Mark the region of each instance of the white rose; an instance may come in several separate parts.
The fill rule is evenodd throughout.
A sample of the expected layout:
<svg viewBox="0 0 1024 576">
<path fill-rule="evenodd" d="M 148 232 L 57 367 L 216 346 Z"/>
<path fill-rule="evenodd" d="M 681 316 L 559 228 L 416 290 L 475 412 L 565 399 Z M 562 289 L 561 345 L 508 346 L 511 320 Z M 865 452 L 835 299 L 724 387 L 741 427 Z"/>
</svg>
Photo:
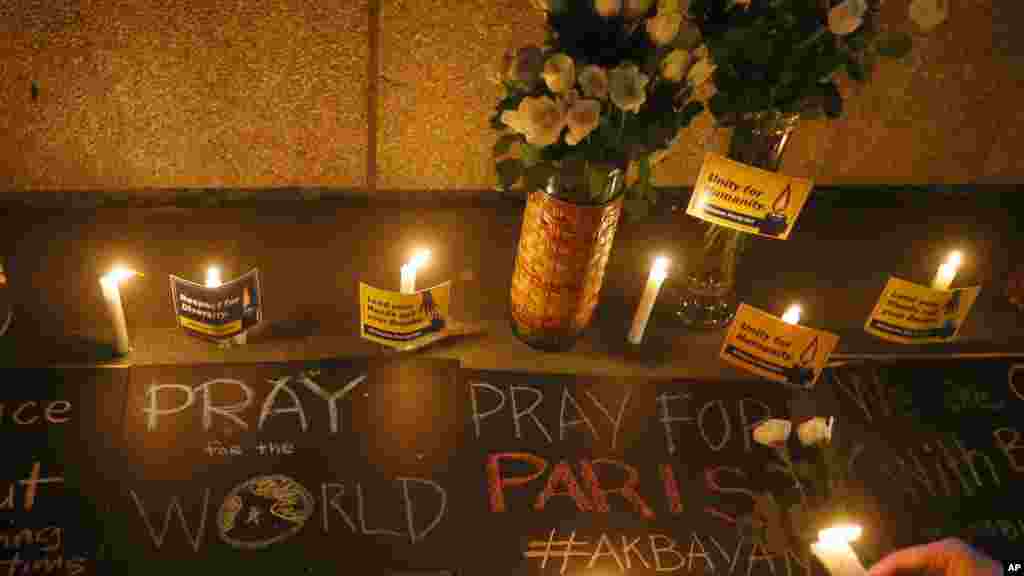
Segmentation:
<svg viewBox="0 0 1024 576">
<path fill-rule="evenodd" d="M 948 0 L 913 0 L 910 5 L 909 10 L 909 17 L 922 28 L 923 31 L 928 32 L 935 28 L 946 20 L 948 16 Z"/>
<path fill-rule="evenodd" d="M 575 66 L 573 60 L 567 55 L 559 53 L 549 57 L 545 63 L 542 75 L 549 89 L 555 93 L 566 93 L 572 88 L 575 83 Z"/>
<path fill-rule="evenodd" d="M 539 81 L 541 72 L 543 68 L 543 54 L 540 48 L 536 46 L 526 46 L 516 50 L 512 50 L 506 53 L 504 74 L 507 79 L 514 82 L 521 82 L 531 88 Z"/>
<path fill-rule="evenodd" d="M 705 56 L 695 62 L 687 74 L 687 82 L 695 88 L 700 86 L 709 79 L 710 79 L 716 67 L 712 63 L 710 57 Z M 700 50 L 694 56 L 699 58 Z"/>
<path fill-rule="evenodd" d="M 622 64 L 609 72 L 609 91 L 612 102 L 622 110 L 637 112 L 647 99 L 645 90 L 649 80 L 648 76 L 639 72 L 638 68 L 632 64 Z"/>
<path fill-rule="evenodd" d="M 863 17 L 867 10 L 866 0 L 845 0 L 844 2 L 831 8 L 828 17 L 828 27 L 833 34 L 841 36 L 849 34 L 855 31 L 863 22 Z"/>
<path fill-rule="evenodd" d="M 792 426 L 791 421 L 780 419 L 767 419 L 758 423 L 753 430 L 753 439 L 760 444 L 771 447 L 779 447 L 784 446 L 791 432 Z"/>
<path fill-rule="evenodd" d="M 802 445 L 807 446 L 811 446 L 821 444 L 827 444 L 831 439 L 834 418 L 815 417 L 800 424 L 797 430 L 798 436 Z"/>
<path fill-rule="evenodd" d="M 566 136 L 566 142 L 570 145 L 575 146 L 595 129 L 600 122 L 601 105 L 599 101 L 591 99 L 580 99 L 573 97 L 567 113 L 568 132 Z"/>
<path fill-rule="evenodd" d="M 680 49 L 676 49 L 669 53 L 660 64 L 660 71 L 663 78 L 672 82 L 680 82 L 683 78 L 688 66 L 690 62 L 690 55 L 688 51 Z"/>
<path fill-rule="evenodd" d="M 672 43 L 679 31 L 682 20 L 682 15 L 678 13 L 666 13 L 647 19 L 646 24 L 646 31 L 655 44 L 663 46 Z"/>
<path fill-rule="evenodd" d="M 616 16 L 621 12 L 622 6 L 622 0 L 595 0 L 594 5 L 595 11 L 602 17 L 608 18 Z"/>
<path fill-rule="evenodd" d="M 624 16 L 628 19 L 635 19 L 645 16 L 653 4 L 653 0 L 624 0 L 623 7 Z"/>
<path fill-rule="evenodd" d="M 602 100 L 607 98 L 608 94 L 608 77 L 606 71 L 601 67 L 594 65 L 588 65 L 583 68 L 579 75 L 578 82 L 585 96 Z"/>
<path fill-rule="evenodd" d="M 556 102 L 547 96 L 523 98 L 516 110 L 505 110 L 501 116 L 501 121 L 515 132 L 525 135 L 528 143 L 539 146 L 545 146 L 556 143 L 566 123 L 566 105 L 561 102 Z"/>
</svg>

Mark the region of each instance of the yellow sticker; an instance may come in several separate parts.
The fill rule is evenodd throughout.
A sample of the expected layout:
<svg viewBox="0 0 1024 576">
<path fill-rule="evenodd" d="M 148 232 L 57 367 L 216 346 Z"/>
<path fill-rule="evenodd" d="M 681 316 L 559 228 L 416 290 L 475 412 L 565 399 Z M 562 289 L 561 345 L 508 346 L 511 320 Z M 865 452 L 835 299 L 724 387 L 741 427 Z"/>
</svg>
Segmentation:
<svg viewBox="0 0 1024 576">
<path fill-rule="evenodd" d="M 449 320 L 450 282 L 411 294 L 405 294 L 376 288 L 361 282 L 360 287 L 361 331 L 362 338 L 387 346 L 401 349 L 429 340 L 436 334 L 445 329 Z"/>
<path fill-rule="evenodd" d="M 795 178 L 745 165 L 709 152 L 704 160 L 687 210 L 687 214 L 709 222 L 744 232 L 779 239 L 787 239 L 798 217 L 810 194 L 813 185 L 810 180 Z"/>
<path fill-rule="evenodd" d="M 803 388 L 813 387 L 825 366 L 829 356 L 838 344 L 839 337 L 834 334 L 798 325 L 791 325 L 770 314 L 745 304 L 741 304 L 727 334 L 719 356 L 727 362 L 772 381 Z"/>
<path fill-rule="evenodd" d="M 865 331 L 889 342 L 912 344 L 946 342 L 955 338 L 981 290 L 981 286 L 952 290 L 940 290 L 891 277 L 864 327 Z"/>
</svg>

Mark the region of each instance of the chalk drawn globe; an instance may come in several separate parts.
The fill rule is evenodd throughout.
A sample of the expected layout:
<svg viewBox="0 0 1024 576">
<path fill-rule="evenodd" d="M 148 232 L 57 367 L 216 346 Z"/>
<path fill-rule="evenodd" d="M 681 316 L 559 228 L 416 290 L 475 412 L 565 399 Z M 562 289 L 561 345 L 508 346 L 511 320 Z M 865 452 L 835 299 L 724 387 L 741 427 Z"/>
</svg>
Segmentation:
<svg viewBox="0 0 1024 576">
<path fill-rule="evenodd" d="M 243 549 L 260 549 L 285 540 L 298 533 L 313 514 L 314 502 L 311 493 L 295 480 L 283 475 L 267 475 L 252 478 L 232 489 L 223 502 L 217 516 L 218 532 L 222 540 L 233 547 Z"/>
</svg>

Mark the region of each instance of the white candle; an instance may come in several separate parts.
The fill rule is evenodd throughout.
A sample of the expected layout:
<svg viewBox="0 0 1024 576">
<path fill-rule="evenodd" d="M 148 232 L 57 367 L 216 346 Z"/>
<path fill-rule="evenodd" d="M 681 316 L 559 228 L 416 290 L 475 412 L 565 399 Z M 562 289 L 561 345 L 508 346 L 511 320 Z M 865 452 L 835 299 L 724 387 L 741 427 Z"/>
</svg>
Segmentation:
<svg viewBox="0 0 1024 576">
<path fill-rule="evenodd" d="M 797 304 L 792 304 L 786 311 L 782 317 L 782 320 L 787 323 L 793 325 L 799 324 L 800 319 L 802 311 L 801 307 Z"/>
<path fill-rule="evenodd" d="M 864 576 L 866 571 L 853 549 L 849 546 L 849 542 L 858 538 L 861 533 L 861 527 L 856 525 L 844 525 L 833 527 L 820 531 L 818 542 L 812 544 L 812 551 L 827 569 L 832 576 Z"/>
<path fill-rule="evenodd" d="M 220 268 L 215 266 L 211 266 L 207 268 L 205 284 L 207 288 L 216 288 L 222 286 L 222 278 Z M 245 344 L 247 341 L 246 331 L 243 331 L 235 336 L 231 339 L 237 344 Z"/>
<path fill-rule="evenodd" d="M 416 277 L 418 269 L 427 263 L 430 255 L 429 250 L 419 250 L 409 262 L 401 267 L 401 283 L 400 292 L 404 294 L 413 294 L 415 291 Z"/>
<path fill-rule="evenodd" d="M 963 257 L 959 251 L 952 251 L 944 264 L 940 265 L 932 282 L 932 288 L 938 290 L 948 290 L 954 279 L 957 273 Z"/>
<path fill-rule="evenodd" d="M 128 335 L 125 315 L 119 287 L 121 281 L 139 274 L 134 271 L 121 268 L 116 268 L 100 278 L 101 289 L 109 317 L 113 325 L 115 336 L 114 348 L 117 355 L 127 355 L 131 349 L 130 341 Z"/>
<path fill-rule="evenodd" d="M 651 269 L 646 287 L 636 311 L 628 337 L 629 343 L 638 344 L 642 341 L 645 329 L 661 286 L 667 275 L 669 260 L 664 257 L 657 257 Z"/>
</svg>

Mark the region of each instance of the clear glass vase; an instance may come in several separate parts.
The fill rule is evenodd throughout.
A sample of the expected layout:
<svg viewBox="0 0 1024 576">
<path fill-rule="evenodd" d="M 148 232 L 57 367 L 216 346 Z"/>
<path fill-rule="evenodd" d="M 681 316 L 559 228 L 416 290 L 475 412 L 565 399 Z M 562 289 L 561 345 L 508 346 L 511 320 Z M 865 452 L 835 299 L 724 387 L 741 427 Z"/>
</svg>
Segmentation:
<svg viewBox="0 0 1024 576">
<path fill-rule="evenodd" d="M 727 326 L 734 316 L 738 306 L 737 289 L 737 270 L 742 254 L 749 239 L 748 234 L 709 223 L 703 237 L 703 241 L 696 255 L 688 261 L 687 272 L 682 286 L 679 306 L 675 314 L 686 327 L 699 329 L 717 329 Z M 727 158 L 766 170 L 777 171 L 781 165 L 783 154 L 799 119 L 798 115 L 785 115 L 777 113 L 764 113 L 744 117 L 731 126 Z"/>
</svg>

